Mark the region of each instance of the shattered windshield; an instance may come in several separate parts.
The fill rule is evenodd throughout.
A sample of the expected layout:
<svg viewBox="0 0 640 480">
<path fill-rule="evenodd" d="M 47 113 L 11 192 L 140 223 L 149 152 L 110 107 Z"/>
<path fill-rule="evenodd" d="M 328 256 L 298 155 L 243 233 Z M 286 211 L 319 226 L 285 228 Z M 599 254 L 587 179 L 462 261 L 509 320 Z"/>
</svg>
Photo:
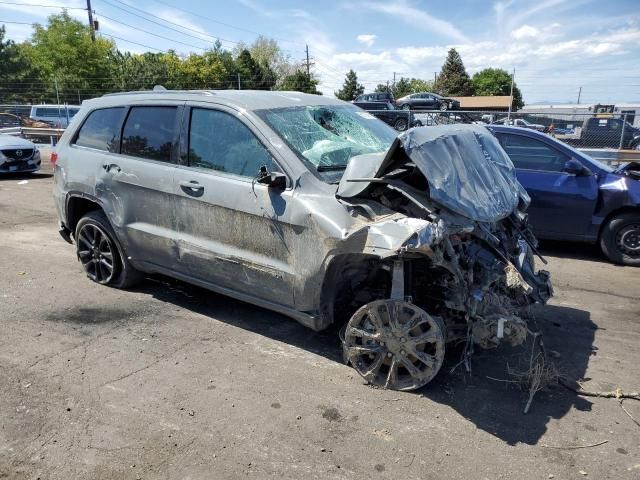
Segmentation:
<svg viewBox="0 0 640 480">
<path fill-rule="evenodd" d="M 309 167 L 321 173 L 322 179 L 329 180 L 339 178 L 352 156 L 386 151 L 396 137 L 396 132 L 385 124 L 370 114 L 356 107 L 349 105 L 315 105 L 256 111 L 257 115 L 266 122 Z M 326 175 L 321 172 L 334 172 Z"/>
</svg>

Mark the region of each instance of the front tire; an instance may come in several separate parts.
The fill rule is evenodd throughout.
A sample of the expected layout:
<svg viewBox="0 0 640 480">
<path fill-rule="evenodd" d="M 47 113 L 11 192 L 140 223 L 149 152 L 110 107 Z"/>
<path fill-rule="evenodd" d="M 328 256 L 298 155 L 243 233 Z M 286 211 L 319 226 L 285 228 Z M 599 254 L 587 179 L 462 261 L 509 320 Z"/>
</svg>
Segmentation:
<svg viewBox="0 0 640 480">
<path fill-rule="evenodd" d="M 640 266 L 640 213 L 628 212 L 617 215 L 606 223 L 601 232 L 600 245 L 605 256 L 610 260 L 615 263 L 632 266 Z"/>
<path fill-rule="evenodd" d="M 75 235 L 76 249 L 77 256 L 88 278 L 96 283 L 122 289 L 127 288 L 141 281 L 144 276 L 132 266 L 126 257 L 105 214 L 100 209 L 89 212 L 81 218 L 76 227 Z"/>
<path fill-rule="evenodd" d="M 369 384 L 388 389 L 409 391 L 421 388 L 432 380 L 438 373 L 444 360 L 446 336 L 446 328 L 444 322 L 438 317 L 432 316 L 417 306 L 405 301 L 387 299 L 372 301 L 356 311 L 347 324 L 344 332 L 343 349 L 344 357 Z"/>
</svg>

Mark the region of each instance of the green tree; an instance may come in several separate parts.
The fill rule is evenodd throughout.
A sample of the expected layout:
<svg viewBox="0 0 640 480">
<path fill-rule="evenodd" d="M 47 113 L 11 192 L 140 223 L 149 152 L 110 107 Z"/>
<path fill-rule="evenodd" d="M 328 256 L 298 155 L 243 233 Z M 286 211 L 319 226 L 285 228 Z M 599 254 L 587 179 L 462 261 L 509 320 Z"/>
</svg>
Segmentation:
<svg viewBox="0 0 640 480">
<path fill-rule="evenodd" d="M 273 73 L 268 66 L 261 66 L 252 56 L 249 50 L 243 49 L 235 60 L 235 74 L 240 76 L 240 84 L 242 89 L 270 89 L 274 87 L 275 83 L 275 79 Z"/>
<path fill-rule="evenodd" d="M 451 48 L 443 65 L 439 76 L 437 80 L 437 88 L 439 93 L 446 96 L 469 96 L 473 94 L 473 86 L 470 78 L 466 71 L 462 60 L 458 52 L 453 48 Z"/>
<path fill-rule="evenodd" d="M 28 99 L 30 94 L 28 76 L 34 73 L 30 71 L 27 61 L 22 54 L 20 46 L 9 40 L 4 41 L 5 35 L 5 29 L 4 25 L 0 27 L 0 103 L 28 103 Z"/>
<path fill-rule="evenodd" d="M 510 95 L 511 83 L 511 75 L 505 70 L 497 68 L 486 68 L 473 75 L 472 82 L 475 95 L 502 95 L 506 96 Z M 520 90 L 514 82 L 513 89 L 512 109 L 516 110 L 523 107 L 524 103 Z"/>
<path fill-rule="evenodd" d="M 355 99 L 358 95 L 364 94 L 364 86 L 358 83 L 357 75 L 355 71 L 351 70 L 346 74 L 345 81 L 342 88 L 336 92 L 334 92 L 335 96 L 340 99 L 346 101 L 351 101 Z"/>
<path fill-rule="evenodd" d="M 288 75 L 283 79 L 278 88 L 279 90 L 294 91 L 299 91 L 305 93 L 321 95 L 323 94 L 316 89 L 319 82 L 310 75 L 298 69 L 294 74 Z"/>
<path fill-rule="evenodd" d="M 434 84 L 432 80 L 426 80 L 415 78 L 411 78 L 409 81 L 409 85 L 411 93 L 426 92 L 433 92 L 434 88 Z"/>
<path fill-rule="evenodd" d="M 416 78 L 409 78 L 401 77 L 394 85 L 378 84 L 375 90 L 377 92 L 391 92 L 396 99 L 403 97 L 410 94 L 421 92 L 432 92 L 434 88 L 433 82 L 429 80 L 425 80 Z"/>
<path fill-rule="evenodd" d="M 396 100 L 412 93 L 414 93 L 411 88 L 410 78 L 401 77 L 392 87 L 392 92 Z"/>
<path fill-rule="evenodd" d="M 289 76 L 296 75 L 298 68 L 291 61 L 290 57 L 283 52 L 276 40 L 268 38 L 261 35 L 248 47 L 252 57 L 265 71 L 269 72 L 272 78 L 271 83 L 279 85 Z"/>
<path fill-rule="evenodd" d="M 112 66 L 111 61 L 116 51 L 115 45 L 112 41 L 97 37 L 94 43 L 91 39 L 89 26 L 71 17 L 65 10 L 61 14 L 51 15 L 46 26 L 35 25 L 31 39 L 22 45 L 23 54 L 42 84 L 35 100 L 56 100 L 56 82 L 63 102 L 77 102 L 79 92 L 88 93 L 93 96 L 104 91 L 105 80 L 109 80 Z"/>
<path fill-rule="evenodd" d="M 375 87 L 374 92 L 381 93 L 387 92 L 391 92 L 392 91 L 391 87 L 388 83 L 386 84 L 379 84 Z"/>
</svg>

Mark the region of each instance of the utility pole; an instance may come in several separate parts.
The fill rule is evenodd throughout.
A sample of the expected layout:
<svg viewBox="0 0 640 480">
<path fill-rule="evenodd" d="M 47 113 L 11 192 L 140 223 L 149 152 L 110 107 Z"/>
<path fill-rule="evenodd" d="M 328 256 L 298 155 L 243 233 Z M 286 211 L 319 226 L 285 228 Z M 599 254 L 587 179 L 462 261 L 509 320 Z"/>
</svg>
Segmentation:
<svg viewBox="0 0 640 480">
<path fill-rule="evenodd" d="M 393 84 L 392 84 L 394 89 L 395 89 L 396 81 L 396 72 L 393 72 Z"/>
<path fill-rule="evenodd" d="M 577 101 L 577 104 L 580 104 L 580 102 L 582 86 L 580 86 L 579 89 Z"/>
<path fill-rule="evenodd" d="M 507 120 L 508 120 L 507 124 L 511 123 L 510 122 L 511 110 L 512 112 L 513 96 L 514 81 L 515 73 L 515 67 L 513 70 L 511 82 L 510 95 L 510 100 Z"/>
<path fill-rule="evenodd" d="M 308 45 L 305 45 L 306 57 L 306 65 L 307 75 L 310 76 L 310 69 L 309 54 L 309 50 Z"/>
<path fill-rule="evenodd" d="M 436 88 L 437 84 L 437 72 L 434 72 L 434 84 L 433 88 L 434 92 L 438 90 Z"/>
<path fill-rule="evenodd" d="M 91 0 L 87 0 L 88 21 L 89 21 L 90 32 L 92 41 L 95 42 L 95 31 L 94 27 L 93 14 L 91 4 Z"/>
<path fill-rule="evenodd" d="M 237 73 L 238 90 L 241 90 L 241 86 L 240 73 Z"/>
</svg>

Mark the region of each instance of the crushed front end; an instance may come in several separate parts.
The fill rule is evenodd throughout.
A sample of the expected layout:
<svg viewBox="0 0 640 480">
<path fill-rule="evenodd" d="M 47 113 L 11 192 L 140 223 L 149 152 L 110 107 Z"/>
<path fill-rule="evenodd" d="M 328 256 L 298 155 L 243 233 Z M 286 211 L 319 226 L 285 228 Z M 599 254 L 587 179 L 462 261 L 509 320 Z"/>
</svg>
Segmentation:
<svg viewBox="0 0 640 480">
<path fill-rule="evenodd" d="M 372 300 L 359 307 L 347 324 L 343 340 L 346 360 L 370 383 L 388 388 L 410 390 L 426 385 L 438 372 L 444 359 L 445 343 L 465 342 L 467 355 L 475 345 L 491 349 L 506 341 L 515 346 L 525 341 L 528 332 L 527 313 L 532 303 L 545 303 L 553 293 L 548 272 L 535 270 L 534 258 L 537 254 L 537 243 L 527 224 L 526 210 L 529 198 L 516 179 L 513 165 L 492 135 L 481 126 L 455 125 L 414 129 L 400 135 L 386 155 L 353 157 L 338 188 L 338 197 L 360 215 L 368 216 L 372 222 L 351 235 L 366 235 L 362 253 L 380 260 L 371 264 L 387 273 L 388 283 L 371 295 Z M 374 214 L 376 203 L 394 214 L 380 221 Z M 379 298 L 384 290 L 388 298 Z"/>
</svg>

